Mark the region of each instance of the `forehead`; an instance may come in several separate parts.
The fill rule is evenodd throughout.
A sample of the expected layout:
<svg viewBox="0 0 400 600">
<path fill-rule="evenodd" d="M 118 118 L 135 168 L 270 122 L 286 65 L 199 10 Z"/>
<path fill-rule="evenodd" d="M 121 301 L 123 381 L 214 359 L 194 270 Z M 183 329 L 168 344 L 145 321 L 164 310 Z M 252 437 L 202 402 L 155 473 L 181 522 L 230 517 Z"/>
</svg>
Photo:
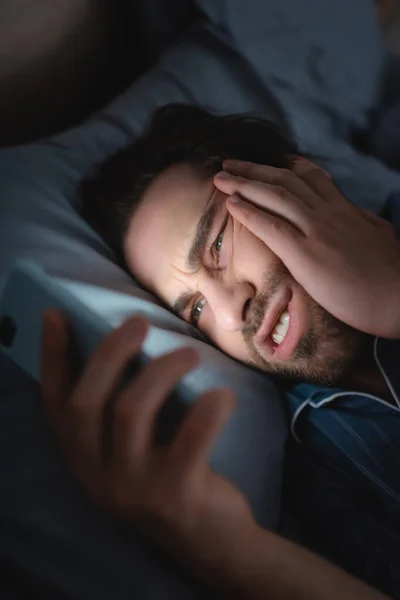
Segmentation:
<svg viewBox="0 0 400 600">
<path fill-rule="evenodd" d="M 177 284 L 185 277 L 185 259 L 198 222 L 215 191 L 212 179 L 203 177 L 191 166 L 182 164 L 172 166 L 156 178 L 147 189 L 130 223 L 125 242 L 125 253 L 127 264 L 140 283 L 158 295 L 167 302 L 176 295 Z"/>
</svg>

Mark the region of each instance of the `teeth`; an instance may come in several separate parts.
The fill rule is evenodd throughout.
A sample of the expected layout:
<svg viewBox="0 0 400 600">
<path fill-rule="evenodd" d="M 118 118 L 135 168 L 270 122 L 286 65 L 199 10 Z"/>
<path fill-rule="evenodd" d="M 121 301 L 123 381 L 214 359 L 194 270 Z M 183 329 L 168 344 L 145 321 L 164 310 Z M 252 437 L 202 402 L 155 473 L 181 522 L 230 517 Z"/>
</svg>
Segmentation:
<svg viewBox="0 0 400 600">
<path fill-rule="evenodd" d="M 277 333 L 273 333 L 272 336 L 273 341 L 278 345 L 283 341 L 284 337 L 285 336 L 280 335 Z"/>
<path fill-rule="evenodd" d="M 274 329 L 271 336 L 273 341 L 278 345 L 282 342 L 286 335 L 289 328 L 290 317 L 288 312 L 284 311 L 281 316 Z"/>
</svg>

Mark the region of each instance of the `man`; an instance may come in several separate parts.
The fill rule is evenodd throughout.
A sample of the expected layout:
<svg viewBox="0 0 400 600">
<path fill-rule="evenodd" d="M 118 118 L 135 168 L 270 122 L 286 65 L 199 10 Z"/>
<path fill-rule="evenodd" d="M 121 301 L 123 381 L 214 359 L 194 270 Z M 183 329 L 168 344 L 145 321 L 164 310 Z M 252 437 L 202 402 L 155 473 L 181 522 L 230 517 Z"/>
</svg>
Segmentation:
<svg viewBox="0 0 400 600">
<path fill-rule="evenodd" d="M 288 451 L 286 502 L 306 527 L 310 547 L 394 597 L 399 597 L 399 476 L 400 405 L 393 361 L 400 337 L 400 246 L 390 223 L 350 204 L 321 169 L 296 154 L 296 149 L 274 126 L 260 119 L 240 117 L 214 117 L 195 107 L 170 106 L 158 112 L 142 138 L 104 164 L 96 178 L 84 184 L 84 214 L 138 280 L 180 316 L 198 326 L 210 341 L 232 356 L 280 378 L 285 388 L 294 441 Z M 207 450 L 233 408 L 231 393 L 222 390 L 205 395 L 192 410 L 169 450 L 155 448 L 151 438 L 154 416 L 169 389 L 197 362 L 193 352 L 179 350 L 151 363 L 121 395 L 114 408 L 114 445 L 111 459 L 104 467 L 101 444 L 102 411 L 129 357 L 140 349 L 146 330 L 142 321 L 135 319 L 105 340 L 75 388 L 71 386 L 66 361 L 66 329 L 59 315 L 52 314 L 45 327 L 43 393 L 71 469 L 95 502 L 122 515 L 212 587 L 248 598 L 378 598 L 382 596 L 313 554 L 258 528 L 242 495 L 226 481 L 212 473 L 206 465 Z"/>
</svg>

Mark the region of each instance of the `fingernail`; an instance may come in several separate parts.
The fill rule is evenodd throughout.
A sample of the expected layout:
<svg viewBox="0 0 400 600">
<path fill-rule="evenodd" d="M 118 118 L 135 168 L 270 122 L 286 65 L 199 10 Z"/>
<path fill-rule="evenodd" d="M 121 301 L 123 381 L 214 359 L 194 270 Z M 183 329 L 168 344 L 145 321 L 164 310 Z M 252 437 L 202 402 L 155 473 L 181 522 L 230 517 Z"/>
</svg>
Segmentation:
<svg viewBox="0 0 400 600">
<path fill-rule="evenodd" d="M 216 176 L 221 179 L 227 179 L 231 178 L 231 175 L 228 173 L 224 171 L 219 171 Z"/>
<path fill-rule="evenodd" d="M 228 202 L 232 204 L 238 204 L 242 201 L 241 200 L 238 195 L 233 195 L 227 198 L 227 202 Z"/>
</svg>

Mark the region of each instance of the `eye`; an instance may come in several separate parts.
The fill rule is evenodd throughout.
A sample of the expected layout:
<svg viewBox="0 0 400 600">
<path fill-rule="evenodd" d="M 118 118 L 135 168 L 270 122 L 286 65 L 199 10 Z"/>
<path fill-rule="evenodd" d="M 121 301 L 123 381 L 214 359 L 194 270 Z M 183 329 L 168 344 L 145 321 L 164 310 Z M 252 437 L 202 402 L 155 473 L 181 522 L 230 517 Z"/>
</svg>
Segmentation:
<svg viewBox="0 0 400 600">
<path fill-rule="evenodd" d="M 214 246 L 215 250 L 219 253 L 222 247 L 223 235 L 223 233 L 222 233 L 220 234 L 219 234 L 214 244 Z"/>
<path fill-rule="evenodd" d="M 192 324 L 196 326 L 200 317 L 204 306 L 206 302 L 206 298 L 202 298 L 202 299 L 193 303 L 190 317 Z"/>
<path fill-rule="evenodd" d="M 221 251 L 223 242 L 223 239 L 225 231 L 228 221 L 229 216 L 228 214 L 223 224 L 222 228 L 213 244 L 212 249 L 213 252 L 216 252 L 217 256 L 217 262 L 218 260 L 218 256 Z"/>
</svg>

